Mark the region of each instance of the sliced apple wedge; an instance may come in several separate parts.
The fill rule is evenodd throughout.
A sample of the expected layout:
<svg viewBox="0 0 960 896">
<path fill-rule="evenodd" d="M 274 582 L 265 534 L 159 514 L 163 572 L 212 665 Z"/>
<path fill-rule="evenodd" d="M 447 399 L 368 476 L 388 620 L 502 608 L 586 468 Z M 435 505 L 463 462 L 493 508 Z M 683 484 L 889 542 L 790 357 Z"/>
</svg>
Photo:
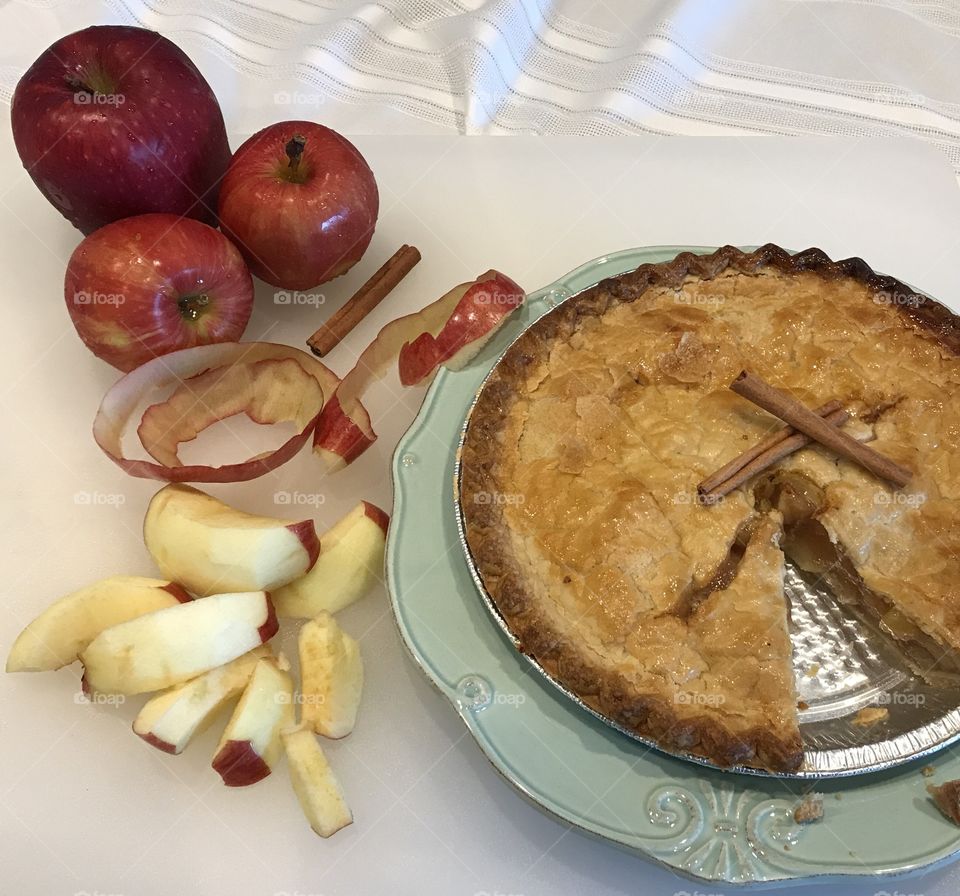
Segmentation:
<svg viewBox="0 0 960 896">
<path fill-rule="evenodd" d="M 117 576 L 102 580 L 61 598 L 48 607 L 22 631 L 12 646 L 6 665 L 6 672 L 54 670 L 74 662 L 82 650 L 103 630 L 150 612 L 190 601 L 190 595 L 180 586 L 166 580 L 129 576 Z"/>
<path fill-rule="evenodd" d="M 290 726 L 294 719 L 294 699 L 292 678 L 274 659 L 262 659 L 257 662 L 252 675 L 222 736 L 212 764 L 227 786 L 245 786 L 255 783 L 270 774 L 283 749 L 280 734 L 282 729 Z"/>
<path fill-rule="evenodd" d="M 292 785 L 305 815 L 314 831 L 326 839 L 353 821 L 353 816 L 345 800 L 339 784 L 331 769 L 321 748 L 312 732 L 305 725 L 282 731 L 282 739 L 287 758 Z"/>
<path fill-rule="evenodd" d="M 165 486 L 151 500 L 144 523 L 144 538 L 147 548 L 163 574 L 181 583 L 190 591 L 202 595 L 236 591 L 272 590 L 302 576 L 315 565 L 321 546 L 312 520 L 290 521 L 252 515 L 236 509 L 192 487 L 178 483 Z"/>
<path fill-rule="evenodd" d="M 269 647 L 262 645 L 222 666 L 216 668 L 156 696 L 145 704 L 133 723 L 134 732 L 152 746 L 171 754 L 180 754 L 194 736 L 204 731 L 223 707 L 241 693 L 249 681 L 258 660 L 273 656 Z"/>
<path fill-rule="evenodd" d="M 84 687 L 94 692 L 132 694 L 160 690 L 188 680 L 231 661 L 268 640 L 277 632 L 278 624 L 271 600 L 265 591 L 217 595 L 155 611 L 104 630 L 81 652 L 80 659 L 84 666 Z"/>
<path fill-rule="evenodd" d="M 332 738 L 342 738 L 352 731 L 355 724 L 363 687 L 363 665 L 357 641 L 345 633 L 329 613 L 324 612 L 301 627 L 298 642 L 301 678 L 301 717 L 304 724 L 309 726 L 317 733 Z"/>
<path fill-rule="evenodd" d="M 279 616 L 287 617 L 312 618 L 322 611 L 336 613 L 370 591 L 382 575 L 385 541 L 389 518 L 385 512 L 370 502 L 362 501 L 322 536 L 320 556 L 310 572 L 271 593 Z"/>
</svg>

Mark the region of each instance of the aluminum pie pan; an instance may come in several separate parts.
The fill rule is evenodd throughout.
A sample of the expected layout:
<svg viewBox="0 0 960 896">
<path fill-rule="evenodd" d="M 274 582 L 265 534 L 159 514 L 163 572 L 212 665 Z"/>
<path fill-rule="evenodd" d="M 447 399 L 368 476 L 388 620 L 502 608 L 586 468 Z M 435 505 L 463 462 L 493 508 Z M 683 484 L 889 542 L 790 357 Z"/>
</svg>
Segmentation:
<svg viewBox="0 0 960 896">
<path fill-rule="evenodd" d="M 793 772 L 774 772 L 746 766 L 723 767 L 695 754 L 665 748 L 652 739 L 623 726 L 587 704 L 522 649 L 486 587 L 467 540 L 461 490 L 463 446 L 480 395 L 505 356 L 527 330 L 560 305 L 588 290 L 589 286 L 577 292 L 528 300 L 528 304 L 541 302 L 528 326 L 510 343 L 485 376 L 471 402 L 460 430 L 454 465 L 453 502 L 459 542 L 472 579 L 489 614 L 509 642 L 543 678 L 584 711 L 633 740 L 666 755 L 722 771 L 786 779 L 828 779 L 882 771 L 927 757 L 960 740 L 960 686 L 933 686 L 912 673 L 895 646 L 878 631 L 871 620 L 847 603 L 844 607 L 822 581 L 813 581 L 787 558 L 784 587 L 790 602 L 790 630 L 797 697 L 804 706 L 798 713 L 804 756 L 801 766 Z M 887 710 L 886 718 L 873 724 L 855 724 L 858 712 L 877 706 Z"/>
</svg>

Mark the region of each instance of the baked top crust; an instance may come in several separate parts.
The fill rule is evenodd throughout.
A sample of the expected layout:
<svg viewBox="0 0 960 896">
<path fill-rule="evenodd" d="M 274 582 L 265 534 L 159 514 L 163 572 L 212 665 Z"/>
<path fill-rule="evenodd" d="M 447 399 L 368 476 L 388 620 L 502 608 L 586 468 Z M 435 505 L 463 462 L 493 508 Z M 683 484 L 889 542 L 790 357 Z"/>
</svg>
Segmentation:
<svg viewBox="0 0 960 896">
<path fill-rule="evenodd" d="M 783 519 L 774 511 L 758 511 L 757 483 L 752 481 L 712 507 L 697 502 L 696 484 L 780 423 L 727 388 L 746 366 L 811 407 L 839 397 L 855 415 L 848 431 L 916 473 L 907 489 L 897 492 L 851 463 L 811 445 L 782 462 L 772 475 L 800 477 L 818 497 L 816 520 L 854 567 L 861 583 L 897 614 L 897 632 L 919 631 L 946 649 L 960 650 L 960 456 L 954 451 L 960 432 L 960 321 L 951 311 L 855 259 L 833 262 L 815 248 L 794 256 L 771 244 L 748 254 L 729 246 L 703 257 L 689 253 L 603 282 L 570 299 L 531 326 L 511 347 L 485 383 L 472 414 L 462 449 L 460 493 L 467 542 L 485 587 L 522 649 L 593 709 L 668 749 L 690 752 L 718 763 L 790 771 L 802 762 L 779 540 Z"/>
</svg>

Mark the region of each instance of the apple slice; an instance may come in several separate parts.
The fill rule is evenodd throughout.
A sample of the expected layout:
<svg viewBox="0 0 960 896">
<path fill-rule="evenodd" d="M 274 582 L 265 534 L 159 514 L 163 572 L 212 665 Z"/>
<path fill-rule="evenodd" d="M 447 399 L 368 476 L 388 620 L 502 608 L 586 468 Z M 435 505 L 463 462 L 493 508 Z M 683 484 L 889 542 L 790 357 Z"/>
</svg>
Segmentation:
<svg viewBox="0 0 960 896">
<path fill-rule="evenodd" d="M 195 593 L 203 595 L 234 591 L 271 590 L 300 577 L 313 567 L 321 549 L 312 520 L 294 522 L 253 515 L 238 510 L 190 486 L 176 483 L 162 488 L 151 500 L 144 523 L 144 539 L 148 550 L 163 573 Z"/>
<path fill-rule="evenodd" d="M 288 762 L 292 785 L 305 815 L 314 831 L 326 839 L 353 821 L 352 813 L 346 803 L 339 783 L 333 773 L 321 748 L 312 732 L 304 726 L 284 730 L 281 735 Z"/>
<path fill-rule="evenodd" d="M 312 618 L 322 611 L 336 613 L 367 593 L 380 578 L 383 565 L 386 533 L 389 521 L 388 515 L 373 503 L 363 501 L 320 537 L 321 553 L 312 569 L 303 576 L 271 593 L 278 615 L 286 617 Z"/>
<path fill-rule="evenodd" d="M 198 677 L 158 695 L 145 704 L 133 723 L 134 732 L 152 746 L 170 754 L 180 754 L 193 738 L 207 727 L 225 705 L 241 693 L 249 681 L 258 660 L 273 656 L 269 647 L 262 645 L 226 664 L 211 670 Z"/>
<path fill-rule="evenodd" d="M 301 680 L 301 710 L 302 722 L 312 727 L 315 732 L 331 738 L 340 738 L 349 734 L 354 727 L 363 687 L 363 665 L 357 641 L 345 633 L 329 613 L 323 611 L 315 619 L 303 624 L 299 634 L 299 649 Z"/>
<path fill-rule="evenodd" d="M 292 678 L 274 659 L 262 659 L 257 662 L 252 675 L 218 745 L 212 764 L 227 786 L 245 786 L 255 783 L 270 774 L 283 749 L 279 731 L 291 725 L 294 719 L 294 699 Z"/>
<path fill-rule="evenodd" d="M 80 659 L 84 666 L 84 688 L 96 692 L 129 695 L 163 689 L 190 679 L 231 661 L 268 640 L 277 632 L 278 624 L 271 600 L 264 591 L 222 594 L 155 611 L 104 630 L 81 652 Z"/>
<path fill-rule="evenodd" d="M 6 672 L 55 670 L 75 661 L 82 650 L 103 630 L 147 613 L 190 601 L 190 595 L 180 586 L 165 580 L 131 576 L 116 576 L 102 580 L 63 597 L 48 607 L 22 631 L 12 646 L 6 665 Z"/>
</svg>

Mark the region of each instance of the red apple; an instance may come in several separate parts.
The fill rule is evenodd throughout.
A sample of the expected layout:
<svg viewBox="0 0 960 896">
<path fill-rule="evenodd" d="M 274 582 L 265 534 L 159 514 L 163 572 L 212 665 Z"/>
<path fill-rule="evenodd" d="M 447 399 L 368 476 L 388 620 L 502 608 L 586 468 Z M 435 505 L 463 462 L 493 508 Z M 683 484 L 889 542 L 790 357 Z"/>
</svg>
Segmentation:
<svg viewBox="0 0 960 896">
<path fill-rule="evenodd" d="M 343 274 L 361 258 L 373 235 L 379 208 L 379 195 L 373 173 L 359 151 L 348 140 L 329 128 L 305 120 L 273 124 L 251 137 L 236 152 L 220 188 L 219 209 L 221 225 L 240 247 L 253 273 L 270 284 L 284 289 L 305 290 Z"/>
<path fill-rule="evenodd" d="M 61 38 L 40 55 L 17 84 L 11 107 L 13 137 L 23 165 L 46 198 L 72 223 L 86 234 L 114 220 L 150 212 L 165 212 L 194 217 L 215 224 L 218 185 L 229 163 L 230 153 L 223 117 L 214 93 L 197 68 L 175 44 L 155 32 L 131 26 L 93 26 Z"/>
<path fill-rule="evenodd" d="M 201 344 L 238 341 L 251 315 L 254 296 L 252 278 L 238 250 L 223 234 L 198 221 L 166 214 L 152 214 L 129 218 L 109 224 L 84 239 L 71 256 L 65 277 L 65 297 L 69 313 L 80 337 L 94 354 L 125 372 L 157 356 Z"/>
</svg>

